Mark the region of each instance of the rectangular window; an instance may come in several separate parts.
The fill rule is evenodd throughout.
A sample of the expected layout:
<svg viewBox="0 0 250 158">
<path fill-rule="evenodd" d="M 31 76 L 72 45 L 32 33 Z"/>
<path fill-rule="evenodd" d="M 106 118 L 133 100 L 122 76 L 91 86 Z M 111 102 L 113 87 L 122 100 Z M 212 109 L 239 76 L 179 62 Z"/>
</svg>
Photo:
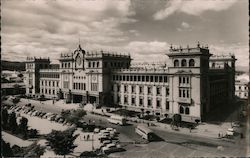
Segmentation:
<svg viewBox="0 0 250 158">
<path fill-rule="evenodd" d="M 132 93 L 135 93 L 135 86 L 131 86 L 131 89 Z"/>
<path fill-rule="evenodd" d="M 162 101 L 158 100 L 157 101 L 156 107 L 159 108 L 161 107 L 161 102 Z"/>
<path fill-rule="evenodd" d="M 146 81 L 145 80 L 145 76 L 142 76 L 142 82 Z"/>
<path fill-rule="evenodd" d="M 169 88 L 167 86 L 166 91 L 166 96 L 169 96 Z"/>
<path fill-rule="evenodd" d="M 166 110 L 169 110 L 169 103 L 170 102 L 166 101 Z"/>
<path fill-rule="evenodd" d="M 127 85 L 124 85 L 124 91 L 126 94 L 127 90 Z"/>
<path fill-rule="evenodd" d="M 83 90 L 86 90 L 86 84 L 84 82 L 83 86 Z"/>
<path fill-rule="evenodd" d="M 64 89 L 65 88 L 69 88 L 69 82 L 68 81 L 64 81 L 63 84 Z"/>
<path fill-rule="evenodd" d="M 127 104 L 128 102 L 127 96 L 124 96 L 124 104 Z"/>
<path fill-rule="evenodd" d="M 142 94 L 143 94 L 143 87 L 141 85 L 139 88 L 139 93 Z"/>
<path fill-rule="evenodd" d="M 80 83 L 80 89 L 83 90 L 83 83 Z"/>
<path fill-rule="evenodd" d="M 162 76 L 159 76 L 159 82 L 162 82 Z"/>
<path fill-rule="evenodd" d="M 153 82 L 153 76 L 150 76 L 150 82 Z"/>
<path fill-rule="evenodd" d="M 120 96 L 117 96 L 117 102 L 119 105 L 120 101 Z"/>
<path fill-rule="evenodd" d="M 150 97 L 148 100 L 148 107 L 151 107 L 152 105 L 152 101 Z"/>
<path fill-rule="evenodd" d="M 137 81 L 137 76 L 134 76 L 134 81 Z"/>
<path fill-rule="evenodd" d="M 149 82 L 149 76 L 146 76 L 146 82 Z"/>
<path fill-rule="evenodd" d="M 141 81 L 141 76 L 138 76 L 138 81 Z"/>
<path fill-rule="evenodd" d="M 135 98 L 133 96 L 131 102 L 133 104 L 135 104 Z"/>
<path fill-rule="evenodd" d="M 153 77 L 155 78 L 155 82 L 158 82 L 158 76 Z"/>
<path fill-rule="evenodd" d="M 148 87 L 148 94 L 151 94 L 152 92 L 152 88 L 150 87 Z"/>
<path fill-rule="evenodd" d="M 126 76 L 126 81 L 129 81 L 129 76 Z"/>
<path fill-rule="evenodd" d="M 91 91 L 98 91 L 98 84 L 96 83 L 91 83 Z"/>
<path fill-rule="evenodd" d="M 142 106 L 143 104 L 143 98 L 140 98 L 139 101 L 139 105 Z"/>
<path fill-rule="evenodd" d="M 159 87 L 156 88 L 157 92 L 157 95 L 160 95 L 161 93 L 161 88 Z"/>
</svg>

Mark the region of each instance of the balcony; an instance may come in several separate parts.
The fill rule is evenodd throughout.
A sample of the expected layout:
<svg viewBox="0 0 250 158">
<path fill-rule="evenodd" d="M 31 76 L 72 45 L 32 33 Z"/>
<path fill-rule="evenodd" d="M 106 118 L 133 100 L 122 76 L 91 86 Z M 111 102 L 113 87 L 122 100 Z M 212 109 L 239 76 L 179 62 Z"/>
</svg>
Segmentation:
<svg viewBox="0 0 250 158">
<path fill-rule="evenodd" d="M 179 96 L 178 101 L 180 103 L 184 103 L 191 104 L 191 98 L 180 98 Z"/>
</svg>

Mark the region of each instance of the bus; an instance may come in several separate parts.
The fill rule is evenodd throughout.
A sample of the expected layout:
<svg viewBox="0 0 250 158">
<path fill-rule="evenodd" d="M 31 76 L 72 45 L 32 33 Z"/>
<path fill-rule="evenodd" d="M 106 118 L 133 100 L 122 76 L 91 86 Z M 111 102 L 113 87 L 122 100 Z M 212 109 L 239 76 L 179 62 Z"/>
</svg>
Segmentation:
<svg viewBox="0 0 250 158">
<path fill-rule="evenodd" d="M 111 123 L 119 125 L 125 125 L 126 123 L 126 119 L 124 117 L 116 115 L 112 115 L 112 117 L 111 115 L 109 119 L 108 117 L 108 121 Z"/>
<path fill-rule="evenodd" d="M 143 136 L 141 137 L 147 140 L 150 141 L 154 140 L 153 139 L 153 131 L 148 128 L 144 125 L 139 125 L 135 128 L 135 132 L 140 135 Z"/>
</svg>

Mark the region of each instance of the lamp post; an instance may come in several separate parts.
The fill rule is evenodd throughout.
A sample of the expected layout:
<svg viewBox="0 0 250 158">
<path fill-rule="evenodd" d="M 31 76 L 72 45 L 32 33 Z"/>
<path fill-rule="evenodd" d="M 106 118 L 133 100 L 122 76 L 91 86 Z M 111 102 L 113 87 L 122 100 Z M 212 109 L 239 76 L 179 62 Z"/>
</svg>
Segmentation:
<svg viewBox="0 0 250 158">
<path fill-rule="evenodd" d="M 94 151 L 94 132 L 92 135 L 92 151 Z"/>
</svg>

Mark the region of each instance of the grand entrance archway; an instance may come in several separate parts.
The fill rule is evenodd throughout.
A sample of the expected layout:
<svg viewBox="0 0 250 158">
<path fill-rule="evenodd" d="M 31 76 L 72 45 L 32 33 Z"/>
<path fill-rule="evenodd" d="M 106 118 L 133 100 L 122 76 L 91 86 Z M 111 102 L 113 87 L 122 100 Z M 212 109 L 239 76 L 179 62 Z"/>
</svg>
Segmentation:
<svg viewBox="0 0 250 158">
<path fill-rule="evenodd" d="M 83 100 L 83 96 L 81 95 L 79 95 L 73 94 L 73 103 L 81 103 Z"/>
<path fill-rule="evenodd" d="M 97 100 L 95 96 L 89 96 L 89 103 L 91 103 L 92 104 L 97 102 Z"/>
</svg>

